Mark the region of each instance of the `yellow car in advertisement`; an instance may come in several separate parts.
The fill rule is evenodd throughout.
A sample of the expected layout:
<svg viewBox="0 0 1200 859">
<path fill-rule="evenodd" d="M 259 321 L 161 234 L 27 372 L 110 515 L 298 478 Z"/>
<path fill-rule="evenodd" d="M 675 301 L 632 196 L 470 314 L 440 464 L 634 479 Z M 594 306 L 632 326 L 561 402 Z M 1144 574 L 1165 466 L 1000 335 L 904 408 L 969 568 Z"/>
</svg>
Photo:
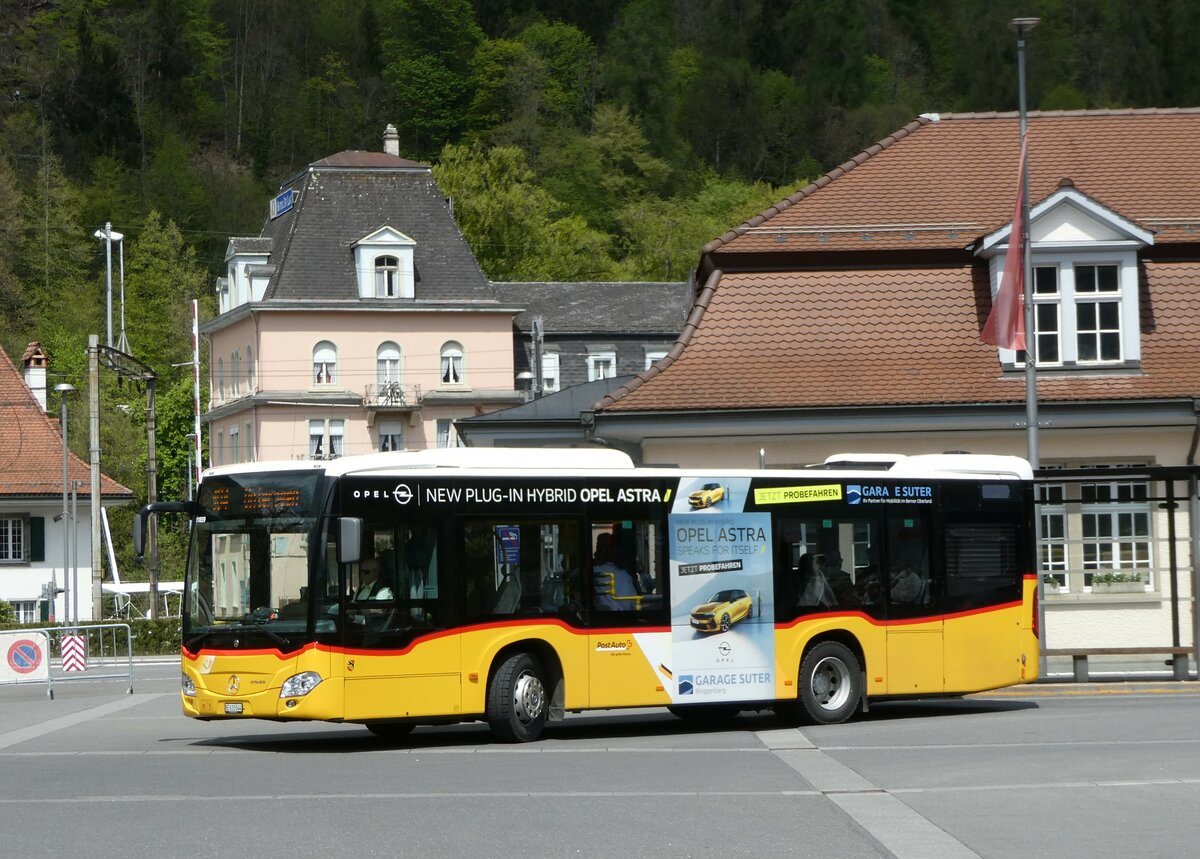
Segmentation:
<svg viewBox="0 0 1200 859">
<path fill-rule="evenodd" d="M 725 488 L 721 483 L 712 482 L 705 484 L 699 489 L 689 494 L 689 504 L 692 509 L 701 509 L 710 507 L 725 498 Z"/>
<path fill-rule="evenodd" d="M 752 615 L 752 598 L 742 589 L 728 589 L 717 592 L 706 602 L 695 607 L 691 613 L 691 627 L 702 632 L 728 631 L 734 623 Z"/>
</svg>

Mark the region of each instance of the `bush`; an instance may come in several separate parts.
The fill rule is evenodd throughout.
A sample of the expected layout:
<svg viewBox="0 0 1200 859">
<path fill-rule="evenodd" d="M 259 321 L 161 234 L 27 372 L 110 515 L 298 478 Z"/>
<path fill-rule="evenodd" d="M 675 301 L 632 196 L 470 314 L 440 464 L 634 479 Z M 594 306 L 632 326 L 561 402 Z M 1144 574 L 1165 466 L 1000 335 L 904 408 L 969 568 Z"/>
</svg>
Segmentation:
<svg viewBox="0 0 1200 859">
<path fill-rule="evenodd" d="M 181 642 L 180 618 L 145 619 L 132 619 L 129 623 L 133 654 L 137 656 L 160 655 L 173 655 L 179 653 Z M 106 633 L 98 629 L 89 634 L 89 652 L 93 654 L 102 652 L 112 656 L 113 642 Z M 0 631 L 14 631 L 22 629 L 60 626 L 64 624 L 18 623 L 0 623 Z M 90 627 L 100 626 L 111 621 L 83 622 L 78 627 L 86 631 Z M 122 635 L 118 635 L 115 645 L 123 651 L 115 655 L 120 656 L 124 654 L 125 643 Z M 103 646 L 99 640 L 101 635 L 105 636 Z"/>
</svg>

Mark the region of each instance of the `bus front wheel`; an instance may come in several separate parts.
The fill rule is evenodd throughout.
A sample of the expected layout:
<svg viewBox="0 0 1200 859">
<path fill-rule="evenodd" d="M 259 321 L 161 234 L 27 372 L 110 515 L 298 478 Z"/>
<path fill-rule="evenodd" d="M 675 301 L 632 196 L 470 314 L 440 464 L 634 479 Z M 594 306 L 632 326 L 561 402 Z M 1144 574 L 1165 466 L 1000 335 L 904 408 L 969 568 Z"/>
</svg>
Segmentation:
<svg viewBox="0 0 1200 859">
<path fill-rule="evenodd" d="M 859 662 L 851 650 L 839 642 L 826 641 L 816 645 L 805 655 L 800 667 L 800 703 L 803 713 L 814 722 L 820 724 L 836 724 L 844 721 L 852 715 L 862 695 L 862 674 Z"/>
<path fill-rule="evenodd" d="M 535 740 L 540 736 L 547 718 L 548 704 L 547 686 L 543 669 L 539 661 L 529 653 L 520 653 L 507 657 L 495 672 L 488 694 L 487 715 L 489 726 L 498 739 L 508 742 L 527 742 Z"/>
</svg>

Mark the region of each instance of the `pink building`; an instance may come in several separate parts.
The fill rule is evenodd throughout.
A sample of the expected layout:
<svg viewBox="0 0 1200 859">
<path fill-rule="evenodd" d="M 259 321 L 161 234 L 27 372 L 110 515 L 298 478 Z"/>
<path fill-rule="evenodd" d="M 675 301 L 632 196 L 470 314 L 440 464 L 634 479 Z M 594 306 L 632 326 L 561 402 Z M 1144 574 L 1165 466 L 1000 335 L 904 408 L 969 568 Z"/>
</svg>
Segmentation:
<svg viewBox="0 0 1200 859">
<path fill-rule="evenodd" d="M 346 151 L 315 162 L 283 183 L 260 236 L 229 240 L 226 276 L 217 280 L 220 314 L 200 327 L 210 346 L 209 456 L 213 465 L 260 460 L 322 458 L 384 450 L 457 446 L 453 421 L 521 403 L 523 395 L 514 388 L 513 317 L 520 309 L 499 302 L 462 236 L 428 166 L 400 158 L 394 129 L 389 125 L 382 153 Z"/>
</svg>

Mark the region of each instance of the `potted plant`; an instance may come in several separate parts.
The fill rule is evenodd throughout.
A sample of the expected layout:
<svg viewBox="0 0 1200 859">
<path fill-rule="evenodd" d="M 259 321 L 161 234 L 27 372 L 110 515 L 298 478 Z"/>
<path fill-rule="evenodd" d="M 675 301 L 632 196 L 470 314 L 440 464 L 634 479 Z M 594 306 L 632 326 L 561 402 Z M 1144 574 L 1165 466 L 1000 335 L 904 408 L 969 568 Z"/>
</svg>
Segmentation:
<svg viewBox="0 0 1200 859">
<path fill-rule="evenodd" d="M 1139 573 L 1125 572 L 1109 572 L 1092 576 L 1092 593 L 1139 593 L 1145 591 L 1145 583 Z"/>
<path fill-rule="evenodd" d="M 1048 574 L 1044 574 L 1042 578 L 1043 590 L 1045 594 L 1056 594 L 1060 592 L 1061 588 L 1061 584 L 1058 578 L 1053 575 Z"/>
</svg>

